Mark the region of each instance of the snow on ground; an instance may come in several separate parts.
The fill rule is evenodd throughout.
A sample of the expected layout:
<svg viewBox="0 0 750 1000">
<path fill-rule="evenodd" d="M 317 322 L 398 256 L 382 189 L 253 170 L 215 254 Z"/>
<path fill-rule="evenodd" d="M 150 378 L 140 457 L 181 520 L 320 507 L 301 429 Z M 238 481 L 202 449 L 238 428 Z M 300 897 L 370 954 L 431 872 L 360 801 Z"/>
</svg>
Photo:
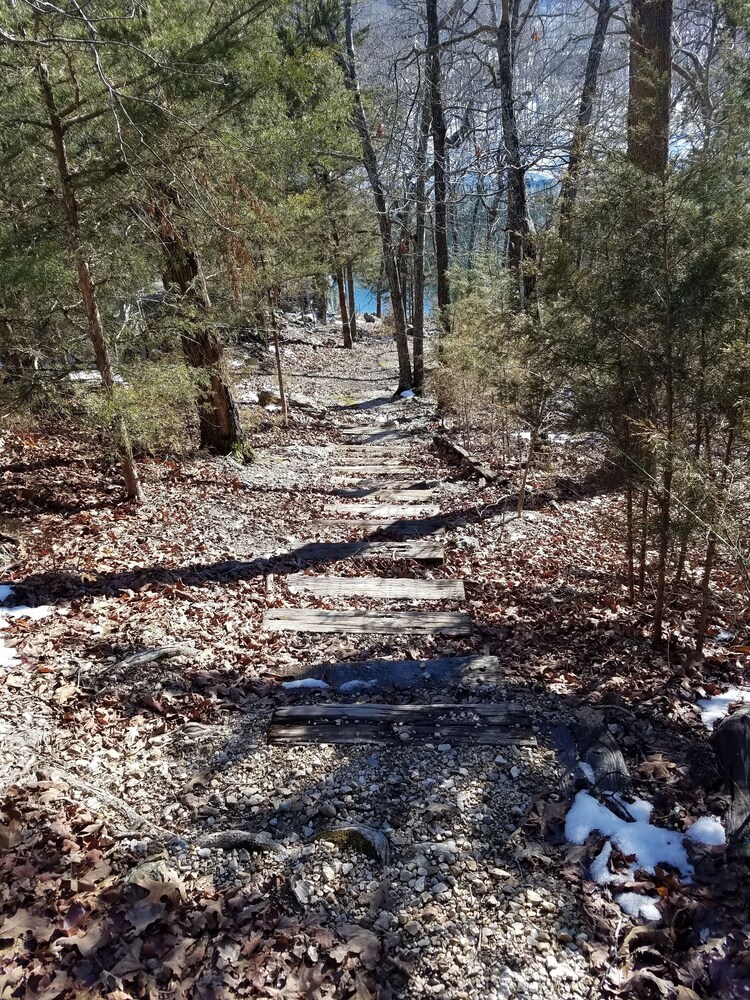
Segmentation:
<svg viewBox="0 0 750 1000">
<path fill-rule="evenodd" d="M 5 628 L 9 619 L 22 618 L 27 618 L 31 620 L 38 620 L 53 614 L 53 607 L 49 605 L 42 605 L 34 608 L 22 605 L 11 607 L 0 607 L 0 630 Z M 18 661 L 15 650 L 6 646 L 0 635 L 0 666 L 9 667 L 15 665 Z M 14 591 L 10 585 L 0 584 L 0 602 L 3 602 L 13 595 Z"/>
<path fill-rule="evenodd" d="M 704 724 L 709 730 L 713 729 L 717 723 L 728 714 L 731 706 L 736 703 L 750 703 L 750 688 L 740 688 L 734 687 L 721 694 L 705 699 L 699 700 L 697 704 L 701 712 L 701 717 Z"/>
<path fill-rule="evenodd" d="M 315 678 L 304 678 L 281 683 L 284 690 L 290 690 L 309 689 L 322 690 L 328 690 L 329 686 L 326 682 Z"/>
<path fill-rule="evenodd" d="M 693 872 L 684 844 L 686 838 L 695 843 L 717 846 L 725 842 L 724 831 L 720 822 L 713 817 L 703 817 L 696 821 L 684 835 L 672 830 L 652 825 L 650 821 L 653 805 L 645 800 L 636 798 L 631 804 L 616 796 L 620 805 L 625 807 L 633 818 L 632 822 L 622 819 L 587 792 L 580 791 L 566 817 L 565 830 L 567 841 L 582 846 L 594 831 L 609 838 L 590 866 L 590 877 L 599 885 L 617 886 L 633 880 L 640 869 L 652 875 L 658 864 L 665 863 L 675 868 L 686 882 L 691 881 Z M 631 916 L 640 916 L 648 921 L 660 918 L 655 898 L 631 893 L 613 896 L 623 910 Z M 610 871 L 609 862 L 614 846 L 625 856 L 635 858 L 624 872 L 617 873 Z"/>
</svg>

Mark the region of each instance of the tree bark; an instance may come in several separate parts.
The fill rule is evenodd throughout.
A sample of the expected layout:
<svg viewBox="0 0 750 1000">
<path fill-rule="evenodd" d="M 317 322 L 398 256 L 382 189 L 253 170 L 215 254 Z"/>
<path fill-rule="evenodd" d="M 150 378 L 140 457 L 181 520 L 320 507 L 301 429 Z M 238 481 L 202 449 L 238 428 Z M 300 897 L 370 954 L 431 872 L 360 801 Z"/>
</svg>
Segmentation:
<svg viewBox="0 0 750 1000">
<path fill-rule="evenodd" d="M 424 309 L 425 287 L 424 255 L 425 251 L 426 193 L 426 167 L 427 145 L 430 128 L 431 103 L 429 93 L 423 103 L 416 149 L 415 166 L 416 181 L 415 188 L 415 204 L 416 210 L 414 260 L 413 333 L 414 388 L 419 395 L 424 391 Z"/>
<path fill-rule="evenodd" d="M 174 209 L 179 203 L 177 192 L 166 186 L 160 196 L 151 203 L 150 211 L 156 223 L 164 259 L 163 282 L 167 290 L 176 289 L 188 304 L 195 306 L 199 319 L 181 332 L 181 346 L 188 366 L 205 373 L 208 379 L 208 387 L 201 393 L 199 417 L 201 447 L 226 455 L 244 441 L 239 411 L 231 390 L 222 343 L 217 330 L 210 322 L 211 303 L 200 258 L 187 231 L 178 225 L 174 217 Z"/>
<path fill-rule="evenodd" d="M 347 272 L 347 285 L 349 313 L 349 323 L 351 341 L 356 342 L 357 336 L 356 303 L 354 279 L 351 260 L 347 265 L 346 274 Z"/>
<path fill-rule="evenodd" d="M 82 297 L 88 334 L 91 341 L 104 392 L 114 396 L 114 382 L 98 299 L 97 291 L 89 261 L 85 251 L 82 237 L 77 193 L 74 183 L 65 140 L 65 126 L 58 112 L 47 65 L 39 60 L 36 67 L 37 76 L 49 118 L 61 189 L 63 207 L 71 238 L 71 247 L 76 265 L 79 289 Z M 126 494 L 130 498 L 140 502 L 145 500 L 125 419 L 121 416 L 115 420 L 115 428 Z"/>
<path fill-rule="evenodd" d="M 448 227 L 447 212 L 447 165 L 446 126 L 443 107 L 437 0 L 426 0 L 427 44 L 429 51 L 427 69 L 431 109 L 431 124 L 434 158 L 434 225 L 437 301 L 440 324 L 446 331 L 449 326 L 448 308 L 450 304 Z"/>
<path fill-rule="evenodd" d="M 342 324 L 343 344 L 344 348 L 351 349 L 353 345 L 351 336 L 343 270 L 340 265 L 336 271 L 336 278 Z"/>
<path fill-rule="evenodd" d="M 274 352 L 282 414 L 282 422 L 285 429 L 288 425 L 288 409 L 283 376 L 278 328 L 272 292 L 269 288 L 268 294 L 269 312 L 273 336 Z"/>
<path fill-rule="evenodd" d="M 614 10 L 613 0 L 600 0 L 596 23 L 589 50 L 585 71 L 580 103 L 572 139 L 566 174 L 563 180 L 560 223 L 560 237 L 565 240 L 569 240 L 572 215 L 578 191 L 582 167 L 592 118 L 597 87 L 599 70 L 608 26 Z"/>
<path fill-rule="evenodd" d="M 630 64 L 627 124 L 628 156 L 631 162 L 647 173 L 663 174 L 667 168 L 668 156 L 671 80 L 671 46 L 672 0 L 632 0 L 632 19 L 630 39 Z"/>
<path fill-rule="evenodd" d="M 399 382 L 397 393 L 412 388 L 412 375 L 403 302 L 393 246 L 391 222 L 388 212 L 385 194 L 359 85 L 355 59 L 351 0 L 344 0 L 345 33 L 345 46 L 343 52 L 339 47 L 337 59 L 342 70 L 345 87 L 352 96 L 354 123 L 361 142 L 363 163 L 373 195 L 382 247 L 384 265 L 390 294 L 392 315 L 399 368 Z M 334 45 L 337 40 L 332 30 L 329 38 Z"/>
<path fill-rule="evenodd" d="M 502 12 L 500 21 L 496 27 L 496 48 L 498 56 L 497 84 L 500 90 L 502 131 L 507 161 L 506 171 L 507 179 L 507 254 L 509 266 L 517 275 L 519 293 L 522 300 L 528 300 L 534 292 L 534 274 L 524 267 L 527 260 L 533 262 L 536 254 L 530 236 L 531 230 L 529 221 L 525 180 L 525 168 L 522 158 L 513 89 L 512 31 L 509 0 L 502 0 Z"/>
</svg>

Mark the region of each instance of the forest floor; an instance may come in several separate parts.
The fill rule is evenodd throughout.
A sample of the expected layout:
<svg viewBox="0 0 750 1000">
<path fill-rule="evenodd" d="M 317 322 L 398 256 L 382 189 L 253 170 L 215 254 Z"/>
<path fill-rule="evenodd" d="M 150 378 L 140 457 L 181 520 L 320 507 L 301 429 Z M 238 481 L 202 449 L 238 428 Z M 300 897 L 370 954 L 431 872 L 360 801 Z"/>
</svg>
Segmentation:
<svg viewBox="0 0 750 1000">
<path fill-rule="evenodd" d="M 696 700 L 747 680 L 746 622 L 731 565 L 718 567 L 714 636 L 726 628 L 738 636 L 731 647 L 712 641 L 700 669 L 686 655 L 698 585 L 690 571 L 669 606 L 673 641 L 661 652 L 648 644 L 649 601 L 628 605 L 622 579 L 624 498 L 606 482 L 599 445 L 586 437 L 568 438 L 545 450 L 530 477 L 527 512 L 514 517 L 517 469 L 490 485 L 430 446 L 438 424 L 433 402 L 391 398 L 396 357 L 390 340 L 369 334 L 350 353 L 334 346 L 332 331 L 288 328 L 283 342 L 288 392 L 327 410 L 319 417 L 292 407 L 290 427 L 252 403 L 244 409 L 257 459 L 250 466 L 212 457 L 150 459 L 142 464 L 148 502 L 141 509 L 121 503 L 119 487 L 84 435 L 5 434 L 1 513 L 23 544 L 5 579 L 15 603 L 52 606 L 48 617 L 6 619 L 0 671 L 0 738 L 4 820 L 0 827 L 0 997 L 298 998 L 444 997 L 448 1000 L 595 997 L 626 987 L 643 996 L 748 996 L 747 870 L 725 862 L 722 849 L 689 845 L 693 883 L 661 865 L 626 888 L 657 896 L 661 920 L 635 931 L 607 888 L 587 880 L 587 865 L 603 844 L 567 845 L 563 832 L 566 809 L 585 775 L 572 776 L 556 736 L 583 706 L 601 711 L 630 766 L 638 794 L 654 803 L 653 822 L 681 832 L 698 816 L 723 814 L 726 807 Z M 301 569 L 295 550 L 316 538 L 314 523 L 330 500 L 331 445 L 342 443 L 341 426 L 396 421 L 416 434 L 415 462 L 439 484 L 436 496 L 447 531 L 444 566 L 386 559 L 313 566 L 322 573 L 464 580 L 468 601 L 435 603 L 428 610 L 468 610 L 475 624 L 471 637 L 310 634 L 262 630 L 268 608 L 315 607 L 395 610 L 404 601 L 316 599 L 288 591 L 283 576 Z M 290 677 L 322 663 L 384 658 L 419 660 L 473 654 L 498 656 L 503 681 L 441 693 L 441 701 L 520 701 L 533 719 L 536 747 L 404 743 L 394 746 L 268 744 L 269 717 L 281 705 L 327 702 L 435 702 L 433 689 L 346 694 L 282 687 Z M 240 399 L 274 385 L 272 356 L 256 361 L 239 346 L 233 355 Z M 341 823 L 373 830 L 372 841 L 318 837 Z M 245 831 L 242 847 L 216 836 L 226 830 Z M 486 461 L 493 457 L 480 434 L 473 445 Z"/>
</svg>

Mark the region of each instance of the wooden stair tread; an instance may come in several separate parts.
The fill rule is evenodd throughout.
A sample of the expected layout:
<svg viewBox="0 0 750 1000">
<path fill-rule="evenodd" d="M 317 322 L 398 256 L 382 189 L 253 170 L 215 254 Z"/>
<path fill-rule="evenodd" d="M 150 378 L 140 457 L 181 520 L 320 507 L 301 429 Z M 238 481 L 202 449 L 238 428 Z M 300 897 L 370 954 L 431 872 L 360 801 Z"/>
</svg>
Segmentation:
<svg viewBox="0 0 750 1000">
<path fill-rule="evenodd" d="M 395 484 L 393 488 L 364 487 L 355 489 L 339 488 L 331 490 L 331 494 L 345 498 L 363 498 L 367 497 L 377 500 L 394 502 L 415 503 L 424 502 L 430 499 L 434 494 L 434 489 L 418 490 L 413 490 L 406 488 L 400 490 Z"/>
<path fill-rule="evenodd" d="M 415 505 L 411 504 L 384 503 L 375 501 L 347 503 L 340 501 L 329 503 L 328 508 L 331 512 L 357 515 L 362 514 L 380 518 L 401 519 L 416 519 L 422 517 L 433 517 L 439 515 L 440 511 L 439 507 L 434 504 Z"/>
<path fill-rule="evenodd" d="M 351 465 L 330 465 L 328 468 L 331 473 L 350 476 L 355 475 L 374 476 L 378 475 L 389 476 L 399 475 L 420 477 L 425 478 L 425 474 L 419 467 L 402 464 L 353 464 Z"/>
<path fill-rule="evenodd" d="M 445 526 L 439 521 L 404 519 L 348 519 L 340 518 L 338 519 L 321 519 L 308 523 L 308 527 L 314 529 L 320 529 L 322 533 L 338 530 L 371 533 L 380 532 L 386 535 L 413 537 L 429 536 L 433 538 L 445 535 Z"/>
<path fill-rule="evenodd" d="M 299 562 L 335 562 L 347 559 L 359 558 L 366 559 L 384 558 L 393 559 L 411 559 L 430 562 L 443 562 L 445 553 L 441 542 L 432 538 L 420 539 L 394 539 L 372 540 L 366 538 L 344 542 L 309 542 L 294 550 L 293 556 Z"/>
<path fill-rule="evenodd" d="M 268 742 L 353 743 L 397 743 L 419 740 L 452 743 L 536 745 L 531 726 L 531 719 L 521 704 L 510 702 L 497 704 L 443 704 L 421 705 L 356 704 L 352 705 L 326 704 L 288 706 L 275 710 L 268 731 Z"/>
<path fill-rule="evenodd" d="M 434 612 L 412 611 L 389 612 L 348 610 L 338 611 L 314 608 L 304 609 L 285 608 L 268 610 L 263 620 L 263 628 L 267 631 L 291 631 L 328 633 L 335 632 L 358 634 L 439 634 L 453 636 L 469 636 L 472 631 L 472 619 L 463 612 Z"/>
<path fill-rule="evenodd" d="M 465 600 L 465 591 L 463 582 L 459 580 L 427 580 L 406 578 L 354 577 L 317 576 L 302 574 L 295 574 L 286 577 L 286 584 L 293 593 L 306 592 L 320 595 L 341 596 L 370 596 L 383 599 L 398 598 L 417 600 Z"/>
</svg>

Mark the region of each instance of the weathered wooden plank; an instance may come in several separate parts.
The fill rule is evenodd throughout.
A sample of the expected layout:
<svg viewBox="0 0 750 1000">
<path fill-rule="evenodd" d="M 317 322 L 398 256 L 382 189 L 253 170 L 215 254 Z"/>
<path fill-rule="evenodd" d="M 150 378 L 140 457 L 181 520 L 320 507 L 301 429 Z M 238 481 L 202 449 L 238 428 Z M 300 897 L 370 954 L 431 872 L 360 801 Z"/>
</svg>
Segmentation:
<svg viewBox="0 0 750 1000">
<path fill-rule="evenodd" d="M 304 574 L 294 574 L 286 577 L 286 584 L 293 593 L 306 592 L 324 596 L 370 596 L 383 599 L 398 598 L 417 600 L 465 600 L 464 583 L 460 580 L 428 580 L 407 578 L 353 577 L 316 576 Z"/>
<path fill-rule="evenodd" d="M 328 505 L 327 510 L 337 514 L 366 515 L 371 517 L 399 519 L 399 520 L 425 518 L 437 516 L 440 511 L 438 506 L 434 504 L 415 505 L 379 503 L 375 501 L 359 503 L 346 503 L 338 501 Z"/>
<path fill-rule="evenodd" d="M 475 727 L 443 725 L 438 729 L 429 723 L 417 725 L 397 731 L 392 731 L 381 725 L 366 723 L 354 726 L 343 726 L 336 724 L 307 725 L 303 723 L 288 723 L 274 724 L 273 717 L 268 732 L 268 743 L 361 744 L 375 744 L 379 745 L 414 741 L 495 746 L 537 746 L 536 739 L 531 729 L 501 726 Z"/>
<path fill-rule="evenodd" d="M 397 444 L 383 445 L 374 445 L 337 445 L 332 451 L 332 457 L 342 461 L 371 461 L 376 460 L 380 464 L 398 464 L 414 456 L 414 448 L 410 445 Z"/>
<path fill-rule="evenodd" d="M 329 466 L 329 471 L 333 474 L 351 476 L 358 475 L 370 477 L 375 476 L 413 476 L 425 478 L 424 471 L 415 466 L 395 463 L 384 464 L 368 464 L 334 465 Z"/>
<path fill-rule="evenodd" d="M 504 675 L 497 658 L 493 656 L 443 657 L 431 660 L 372 660 L 355 663 L 340 662 L 319 664 L 311 667 L 286 667 L 282 675 L 286 679 L 318 678 L 322 680 L 335 689 L 346 689 L 349 684 L 353 693 L 370 688 L 375 690 L 404 689 L 455 685 L 471 687 L 480 684 L 497 684 L 504 680 Z"/>
<path fill-rule="evenodd" d="M 455 636 L 469 636 L 472 630 L 472 622 L 469 616 L 461 612 L 445 612 L 439 613 L 416 611 L 391 612 L 369 611 L 333 611 L 314 608 L 308 609 L 270 609 L 264 617 L 263 628 L 267 631 L 289 631 L 330 633 L 339 632 L 355 634 L 435 634 Z"/>
<path fill-rule="evenodd" d="M 535 745 L 529 714 L 517 703 L 500 704 L 402 705 L 321 705 L 289 706 L 275 710 L 268 731 L 268 742 L 351 743 L 399 743 L 414 740 L 430 740 L 436 742 L 500 745 L 506 744 Z"/>
<path fill-rule="evenodd" d="M 378 722 L 390 725 L 409 725 L 430 720 L 438 725 L 442 722 L 457 724 L 479 725 L 484 722 L 507 723 L 517 722 L 531 724 L 528 712 L 519 701 L 494 703 L 468 703 L 454 702 L 398 704 L 370 703 L 317 703 L 309 705 L 288 705 L 277 708 L 273 715 L 279 721 L 340 721 L 344 723 Z"/>
<path fill-rule="evenodd" d="M 439 562 L 444 561 L 444 547 L 439 541 L 432 539 L 394 539 L 372 540 L 364 539 L 344 542 L 310 542 L 294 550 L 293 555 L 296 560 L 302 562 L 334 562 L 353 558 L 370 559 L 380 558 L 393 559 L 412 559 L 420 561 Z"/>
<path fill-rule="evenodd" d="M 337 488 L 330 491 L 333 495 L 345 498 L 356 498 L 369 497 L 376 500 L 393 502 L 416 503 L 428 501 L 434 494 L 434 489 L 414 490 L 407 488 L 399 489 L 395 487 L 388 489 L 373 487 L 364 487 L 356 489 Z"/>
<path fill-rule="evenodd" d="M 429 536 L 435 538 L 445 535 L 445 528 L 440 520 L 426 520 L 352 519 L 321 519 L 307 524 L 306 529 L 319 530 L 321 534 L 360 533 L 370 534 L 378 532 L 386 536 L 407 537 L 420 537 Z"/>
</svg>

